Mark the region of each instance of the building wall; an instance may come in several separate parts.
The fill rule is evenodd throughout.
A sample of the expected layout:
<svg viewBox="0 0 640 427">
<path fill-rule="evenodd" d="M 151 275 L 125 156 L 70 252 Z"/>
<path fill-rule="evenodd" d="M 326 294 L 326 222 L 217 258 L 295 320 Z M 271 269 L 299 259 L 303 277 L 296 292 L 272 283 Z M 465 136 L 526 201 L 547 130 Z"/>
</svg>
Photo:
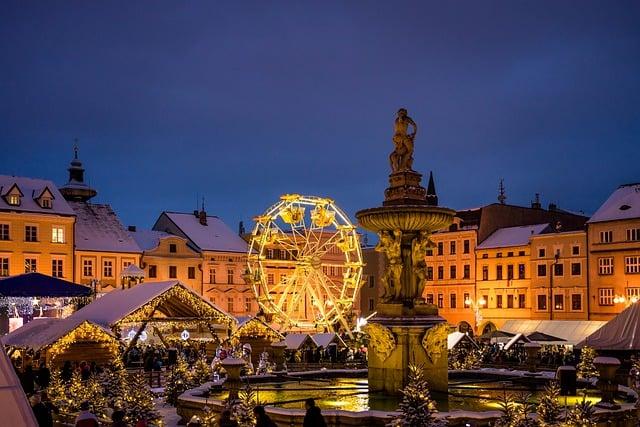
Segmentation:
<svg viewBox="0 0 640 427">
<path fill-rule="evenodd" d="M 203 251 L 202 256 L 202 278 L 203 296 L 218 307 L 234 316 L 255 315 L 258 309 L 251 287 L 243 279 L 246 267 L 246 254 L 208 251 Z"/>
<path fill-rule="evenodd" d="M 532 302 L 531 318 L 545 320 L 587 320 L 587 258 L 586 235 L 585 231 L 570 232 L 553 233 L 531 236 L 531 294 Z"/>
<path fill-rule="evenodd" d="M 475 321 L 474 311 L 464 303 L 467 298 L 475 301 L 477 297 L 475 293 L 476 269 L 475 263 L 476 237 L 476 230 L 458 230 L 435 233 L 431 237 L 435 246 L 427 255 L 426 260 L 428 271 L 428 277 L 433 278 L 426 282 L 423 296 L 428 303 L 436 304 L 439 308 L 439 314 L 445 318 L 452 325 L 459 326 L 464 322 L 473 328 Z M 455 268 L 455 278 L 452 278 L 452 267 Z M 465 277 L 465 267 L 469 268 L 468 273 Z M 452 244 L 456 245 L 452 254 Z M 438 252 L 441 246 L 442 253 Z M 438 275 L 441 270 L 442 276 Z"/>
<path fill-rule="evenodd" d="M 588 224 L 589 271 L 590 315 L 591 320 L 608 320 L 625 308 L 632 296 L 640 296 L 640 274 L 634 271 L 640 271 L 639 267 L 631 267 L 628 271 L 625 260 L 630 257 L 640 257 L 640 241 L 627 240 L 627 230 L 633 230 L 640 229 L 640 218 L 633 219 L 592 223 Z M 625 302 L 621 303 L 612 302 L 615 296 L 625 296 Z M 611 263 L 612 268 L 605 267 L 604 262 Z M 604 233 L 606 233 L 612 238 L 607 242 Z"/>
<path fill-rule="evenodd" d="M 0 240 L 0 276 L 11 276 L 26 273 L 26 261 L 34 259 L 36 263 L 35 271 L 48 275 L 53 275 L 53 260 L 62 261 L 62 278 L 73 282 L 73 257 L 74 229 L 75 217 L 67 216 L 20 212 L 0 212 L 0 224 L 8 226 L 9 232 L 8 240 Z M 37 242 L 26 241 L 25 226 L 35 226 L 37 230 Z M 62 243 L 53 241 L 53 228 L 64 230 Z M 4 267 L 8 259 L 8 269 Z"/>
<path fill-rule="evenodd" d="M 100 251 L 84 251 L 76 250 L 74 254 L 75 262 L 75 282 L 86 285 L 91 285 L 94 280 L 97 281 L 96 292 L 108 292 L 122 287 L 122 282 L 120 278 L 120 274 L 127 265 L 131 264 L 140 265 L 141 258 L 141 254 L 137 253 L 104 252 Z"/>
<path fill-rule="evenodd" d="M 148 281 L 159 281 L 178 280 L 200 295 L 203 295 L 202 264 L 202 258 L 198 252 L 190 248 L 187 244 L 187 240 L 176 236 L 171 236 L 160 239 L 158 246 L 151 250 L 144 251 L 141 266 L 144 270 Z M 176 250 L 173 253 L 172 248 Z"/>
<path fill-rule="evenodd" d="M 363 279 L 364 283 L 359 292 L 359 304 L 360 316 L 367 317 L 374 313 L 377 309 L 377 305 L 382 291 L 380 280 L 386 267 L 386 259 L 384 254 L 376 251 L 373 247 L 362 248 L 362 253 L 364 265 L 363 270 Z"/>
</svg>

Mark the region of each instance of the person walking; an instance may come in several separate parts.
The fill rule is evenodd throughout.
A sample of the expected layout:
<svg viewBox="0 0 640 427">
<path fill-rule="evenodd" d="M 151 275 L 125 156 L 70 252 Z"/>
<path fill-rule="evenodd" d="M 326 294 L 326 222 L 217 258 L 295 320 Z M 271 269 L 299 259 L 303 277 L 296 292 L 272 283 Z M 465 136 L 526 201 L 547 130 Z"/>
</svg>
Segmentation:
<svg viewBox="0 0 640 427">
<path fill-rule="evenodd" d="M 256 422 L 255 427 L 278 427 L 270 418 L 266 413 L 264 406 L 259 405 L 253 408 L 253 412 L 256 418 Z"/>
<path fill-rule="evenodd" d="M 39 368 L 36 379 L 38 384 L 41 389 L 46 389 L 49 385 L 51 376 L 49 368 L 47 368 L 45 363 L 41 361 Z"/>
<path fill-rule="evenodd" d="M 308 398 L 305 402 L 306 413 L 303 422 L 303 427 L 327 427 L 326 423 L 323 416 L 322 416 L 320 408 L 315 405 L 315 400 L 312 398 Z"/>
<path fill-rule="evenodd" d="M 49 398 L 47 393 L 44 389 L 40 393 L 40 400 L 42 404 L 46 408 L 46 412 L 47 420 L 46 425 L 49 427 L 53 427 L 54 421 L 53 414 L 59 414 L 59 410 L 57 406 L 53 404 Z"/>
<path fill-rule="evenodd" d="M 231 419 L 231 411 L 227 409 L 222 412 L 219 422 L 219 427 L 238 427 L 238 422 L 235 420 Z"/>
<path fill-rule="evenodd" d="M 80 412 L 75 420 L 75 427 L 99 427 L 99 422 L 97 418 L 90 410 L 90 405 L 88 401 L 83 401 L 80 406 Z"/>
</svg>

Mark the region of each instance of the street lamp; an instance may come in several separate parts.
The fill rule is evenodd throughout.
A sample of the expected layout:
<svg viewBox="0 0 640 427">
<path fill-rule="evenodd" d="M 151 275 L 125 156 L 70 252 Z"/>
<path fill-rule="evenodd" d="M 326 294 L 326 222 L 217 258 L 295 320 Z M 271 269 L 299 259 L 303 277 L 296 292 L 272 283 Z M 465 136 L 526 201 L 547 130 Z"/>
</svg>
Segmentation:
<svg viewBox="0 0 640 427">
<path fill-rule="evenodd" d="M 480 312 L 481 308 L 485 306 L 487 302 L 484 298 L 480 297 L 477 301 L 474 301 L 469 298 L 467 298 L 464 302 L 465 305 L 473 310 L 475 315 L 475 327 L 476 331 L 483 319 Z"/>
</svg>

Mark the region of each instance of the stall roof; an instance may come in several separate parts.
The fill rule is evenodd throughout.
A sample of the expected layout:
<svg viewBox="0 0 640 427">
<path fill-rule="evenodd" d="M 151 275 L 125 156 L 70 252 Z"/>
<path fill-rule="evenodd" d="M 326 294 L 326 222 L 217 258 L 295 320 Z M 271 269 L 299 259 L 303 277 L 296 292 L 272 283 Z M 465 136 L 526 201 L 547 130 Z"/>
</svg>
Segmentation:
<svg viewBox="0 0 640 427">
<path fill-rule="evenodd" d="M 110 328 L 117 324 L 136 322 L 141 322 L 136 317 L 146 307 L 154 307 L 159 319 L 163 317 L 178 318 L 217 318 L 227 323 L 236 324 L 236 319 L 207 301 L 177 280 L 159 282 L 145 282 L 128 289 L 112 291 L 72 314 L 69 318 L 88 320 L 102 326 Z"/>
<path fill-rule="evenodd" d="M 112 332 L 103 327 L 84 320 L 68 318 L 64 319 L 58 318 L 38 318 L 2 337 L 2 343 L 6 346 L 11 346 L 38 350 L 54 343 L 61 338 L 71 332 L 85 322 L 89 323 L 99 328 L 109 335 L 113 336 Z"/>
<path fill-rule="evenodd" d="M 448 350 L 452 349 L 463 340 L 468 340 L 471 344 L 478 348 L 478 344 L 467 334 L 457 331 L 453 332 L 448 335 Z"/>
<path fill-rule="evenodd" d="M 634 303 L 620 313 L 591 334 L 585 337 L 578 345 L 579 347 L 587 345 L 596 349 L 607 350 L 640 350 L 640 303 Z"/>
<path fill-rule="evenodd" d="M 502 330 L 512 333 L 520 333 L 527 335 L 538 332 L 560 338 L 566 341 L 561 343 L 575 345 L 606 323 L 605 321 L 569 320 L 507 320 L 502 326 Z"/>
<path fill-rule="evenodd" d="M 518 333 L 510 339 L 508 343 L 504 345 L 504 350 L 508 350 L 514 345 L 518 342 L 523 342 L 528 343 L 526 342 L 531 342 L 524 334 L 520 333 Z"/>
<path fill-rule="evenodd" d="M 11 297 L 74 297 L 87 296 L 91 294 L 91 288 L 82 285 L 78 285 L 62 279 L 49 276 L 35 272 L 8 277 L 0 280 L 0 296 Z"/>
<path fill-rule="evenodd" d="M 342 347 L 346 347 L 346 344 L 338 334 L 334 333 L 319 333 L 311 336 L 311 337 L 318 347 L 325 348 L 330 344 L 334 342 Z"/>
<path fill-rule="evenodd" d="M 38 425 L 35 419 L 33 412 L 13 367 L 3 348 L 0 348 L 0 409 L 3 425 L 18 427 L 35 427 Z"/>
<path fill-rule="evenodd" d="M 286 346 L 285 348 L 289 350 L 297 350 L 301 348 L 306 342 L 310 342 L 315 346 L 317 346 L 316 342 L 307 334 L 299 333 L 289 333 L 282 342 Z"/>
</svg>

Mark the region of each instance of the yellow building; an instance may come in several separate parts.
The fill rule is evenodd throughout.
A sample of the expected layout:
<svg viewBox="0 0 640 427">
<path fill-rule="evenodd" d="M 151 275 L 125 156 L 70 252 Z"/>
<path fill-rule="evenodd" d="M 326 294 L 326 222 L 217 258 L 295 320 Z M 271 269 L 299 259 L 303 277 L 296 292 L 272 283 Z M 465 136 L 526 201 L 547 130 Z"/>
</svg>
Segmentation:
<svg viewBox="0 0 640 427">
<path fill-rule="evenodd" d="M 587 257 L 586 232 L 582 230 L 563 232 L 551 232 L 532 236 L 530 241 L 531 251 L 531 294 L 532 302 L 531 319 L 550 320 L 587 320 Z"/>
<path fill-rule="evenodd" d="M 29 272 L 37 272 L 73 281 L 73 249 L 75 214 L 55 185 L 51 181 L 21 177 L 0 176 L 0 277 L 12 276 Z"/>
<path fill-rule="evenodd" d="M 362 252 L 363 260 L 364 264 L 363 269 L 363 285 L 360 289 L 358 296 L 358 301 L 360 316 L 367 317 L 376 312 L 382 287 L 380 286 L 379 279 L 383 276 L 386 265 L 385 255 L 381 252 L 375 251 L 374 247 L 363 247 Z"/>
<path fill-rule="evenodd" d="M 608 320 L 621 311 L 631 302 L 640 299 L 640 183 L 619 186 L 589 220 L 587 224 L 587 238 L 589 254 L 589 289 L 588 307 L 591 320 Z"/>
</svg>

